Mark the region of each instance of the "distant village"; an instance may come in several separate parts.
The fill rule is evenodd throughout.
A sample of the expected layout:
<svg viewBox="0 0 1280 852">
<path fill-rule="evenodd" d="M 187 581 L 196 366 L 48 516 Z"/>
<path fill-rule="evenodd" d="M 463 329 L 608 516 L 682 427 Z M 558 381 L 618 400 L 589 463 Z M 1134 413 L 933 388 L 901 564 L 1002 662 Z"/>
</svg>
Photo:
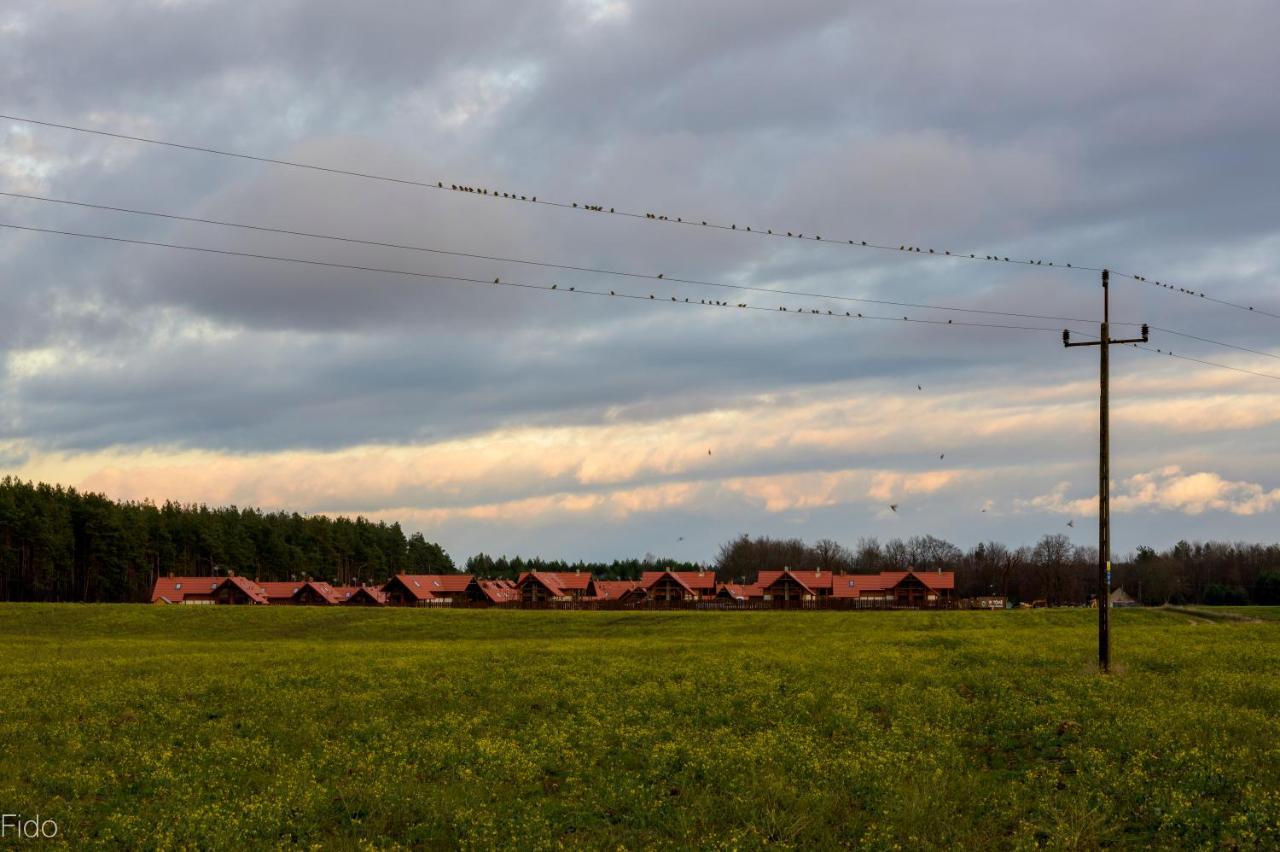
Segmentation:
<svg viewBox="0 0 1280 852">
<path fill-rule="evenodd" d="M 618 609 L 650 607 L 720 609 L 815 608 L 850 609 L 915 609 L 967 607 L 1004 608 L 1004 598 L 956 599 L 954 571 L 886 571 L 873 575 L 785 569 L 760 572 L 754 584 L 719 583 L 713 571 L 658 570 L 645 572 L 639 580 L 602 580 L 587 572 L 524 572 L 515 580 L 485 579 L 469 574 L 397 574 L 382 585 L 343 586 L 315 580 L 280 582 L 250 580 L 242 576 L 170 576 L 157 579 L 150 601 L 155 604 L 175 604 L 438 607 L 494 607 L 560 609 Z"/>
</svg>

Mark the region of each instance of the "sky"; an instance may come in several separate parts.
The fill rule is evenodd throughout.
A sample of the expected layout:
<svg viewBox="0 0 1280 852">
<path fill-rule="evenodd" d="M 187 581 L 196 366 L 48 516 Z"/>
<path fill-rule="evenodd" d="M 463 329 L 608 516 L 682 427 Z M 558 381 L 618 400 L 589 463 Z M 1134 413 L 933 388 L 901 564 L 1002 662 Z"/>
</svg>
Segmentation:
<svg viewBox="0 0 1280 852">
<path fill-rule="evenodd" d="M 12 0 L 0 12 L 0 113 L 333 168 L 736 226 L 722 230 L 280 166 L 0 119 L 0 191 L 470 254 L 629 273 L 622 276 L 223 227 L 0 196 L 0 223 L 420 273 L 415 277 L 0 229 L 0 473 L 88 489 L 121 499 L 224 504 L 391 520 L 441 543 L 459 563 L 476 552 L 590 560 L 652 555 L 703 561 L 740 533 L 843 541 L 934 534 L 966 547 L 984 539 L 1023 545 L 1051 532 L 1096 545 L 1098 349 L 1063 349 L 1061 328 L 1097 333 L 1102 291 L 1090 265 L 1146 275 L 1147 283 L 1117 276 L 1111 287 L 1113 321 L 1152 324 L 1152 348 L 1276 376 L 1280 305 L 1279 6 L 1259 0 L 1207 7 L 1203 2 L 688 2 L 605 0 L 416 3 Z M 1275 540 L 1280 509 L 1280 381 L 1119 347 L 1112 352 L 1113 541 L 1118 552 L 1185 539 Z M 853 298 L 1068 318 L 1072 322 L 890 306 Z M 1046 259 L 1036 266 L 960 261 L 943 252 Z M 1259 309 L 1251 313 L 1153 285 L 1156 280 Z M 538 285 L 538 289 L 431 279 L 430 274 Z M 760 229 L 824 236 L 823 241 L 760 236 Z M 863 249 L 862 243 L 926 247 L 921 253 Z M 1246 352 L 1169 334 L 1167 329 L 1236 345 Z M 961 322 L 1034 326 L 1042 331 L 966 326 Z M 768 310 L 702 306 L 711 299 Z"/>
</svg>

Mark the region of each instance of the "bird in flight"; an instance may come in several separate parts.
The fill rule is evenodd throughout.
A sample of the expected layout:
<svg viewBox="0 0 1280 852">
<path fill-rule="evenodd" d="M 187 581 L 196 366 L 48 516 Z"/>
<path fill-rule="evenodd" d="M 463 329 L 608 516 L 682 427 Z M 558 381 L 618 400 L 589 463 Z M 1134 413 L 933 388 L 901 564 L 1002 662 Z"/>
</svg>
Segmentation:
<svg viewBox="0 0 1280 852">
<path fill-rule="evenodd" d="M 917 387 L 918 390 L 922 391 L 922 386 L 918 384 Z"/>
<path fill-rule="evenodd" d="M 713 454 L 712 453 L 711 449 L 708 449 L 708 454 L 709 456 Z"/>
<path fill-rule="evenodd" d="M 678 537 L 677 541 L 683 541 L 685 537 L 681 536 L 679 537 Z"/>
<path fill-rule="evenodd" d="M 945 453 L 941 453 L 939 458 L 941 459 L 945 459 Z"/>
<path fill-rule="evenodd" d="M 1074 520 L 1072 519 L 1067 522 L 1067 526 L 1070 527 L 1074 528 Z"/>
<path fill-rule="evenodd" d="M 890 504 L 889 508 L 894 512 L 896 513 L 898 508 L 898 504 Z"/>
</svg>

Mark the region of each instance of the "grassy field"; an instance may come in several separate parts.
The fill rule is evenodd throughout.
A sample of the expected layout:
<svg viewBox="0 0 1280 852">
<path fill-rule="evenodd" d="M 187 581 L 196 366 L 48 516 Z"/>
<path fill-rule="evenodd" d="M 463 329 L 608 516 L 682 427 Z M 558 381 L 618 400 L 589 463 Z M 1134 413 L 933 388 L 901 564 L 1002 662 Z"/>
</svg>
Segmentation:
<svg viewBox="0 0 1280 852">
<path fill-rule="evenodd" d="M 1276 847 L 1280 842 L 1280 622 L 1211 621 L 1172 611 L 1115 612 L 1115 675 L 1103 678 L 1093 670 L 1094 616 L 1090 611 L 777 613 L 439 612 L 276 608 L 0 605 L 0 810 L 57 819 L 61 840 L 72 846 L 251 848 L 284 846 L 363 847 L 805 847 Z"/>
</svg>

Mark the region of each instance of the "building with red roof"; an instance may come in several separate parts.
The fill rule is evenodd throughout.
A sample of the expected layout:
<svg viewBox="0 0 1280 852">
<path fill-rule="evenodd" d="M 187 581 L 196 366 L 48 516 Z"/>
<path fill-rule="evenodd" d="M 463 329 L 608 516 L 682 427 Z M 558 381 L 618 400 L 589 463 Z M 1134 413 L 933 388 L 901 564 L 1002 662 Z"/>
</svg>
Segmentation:
<svg viewBox="0 0 1280 852">
<path fill-rule="evenodd" d="M 503 579 L 485 579 L 473 578 L 466 590 L 466 599 L 468 603 L 480 605 L 498 605 L 516 603 L 520 597 L 514 581 Z"/>
<path fill-rule="evenodd" d="M 315 581 L 306 581 L 297 587 L 289 599 L 289 603 L 296 605 L 339 605 L 343 599 L 342 595 L 336 588 L 325 582 Z M 275 600 L 270 600 L 273 604 L 278 602 Z"/>
<path fill-rule="evenodd" d="M 827 598 L 832 595 L 834 575 L 829 571 L 794 571 L 788 568 L 778 571 L 760 571 L 755 584 L 761 588 L 765 599 L 776 603 L 809 602 Z"/>
<path fill-rule="evenodd" d="M 381 587 L 389 605 L 408 606 L 446 605 L 456 601 L 465 601 L 472 576 L 468 574 L 436 575 L 420 575 L 398 574 Z"/>
<path fill-rule="evenodd" d="M 535 604 L 557 602 L 572 602 L 595 596 L 592 590 L 593 578 L 591 574 L 578 572 L 545 572 L 531 571 L 521 574 L 516 582 L 520 603 L 525 604 Z"/>
<path fill-rule="evenodd" d="M 717 592 L 717 586 L 714 572 L 704 571 L 683 571 L 661 570 L 644 572 L 638 584 L 627 600 L 638 601 L 642 600 L 659 604 L 671 604 L 681 602 L 688 602 L 714 598 Z"/>
<path fill-rule="evenodd" d="M 361 586 L 352 588 L 350 594 L 341 601 L 341 605 L 358 606 L 387 606 L 387 597 L 380 589 L 370 586 Z"/>
<path fill-rule="evenodd" d="M 159 577 L 155 583 L 151 597 L 151 604 L 214 604 L 213 593 L 224 578 L 211 576 Z"/>
<path fill-rule="evenodd" d="M 213 592 L 213 597 L 216 603 L 227 605 L 247 605 L 252 604 L 265 605 L 270 602 L 264 589 L 256 583 L 243 577 L 232 575 L 222 581 Z"/>
<path fill-rule="evenodd" d="M 837 575 L 832 590 L 833 598 L 843 601 L 855 600 L 859 606 L 929 607 L 949 605 L 953 601 L 954 583 L 954 572 L 929 572 L 909 570 L 884 572 L 877 574 Z"/>
<path fill-rule="evenodd" d="M 601 580 L 597 579 L 593 581 L 592 588 L 594 595 L 591 600 L 602 602 L 616 602 L 625 599 L 639 587 L 639 582 L 631 580 Z"/>
<path fill-rule="evenodd" d="M 751 601 L 758 601 L 763 599 L 763 590 L 757 585 L 750 585 L 725 583 L 717 585 L 716 598 L 720 600 L 744 604 Z"/>
</svg>

